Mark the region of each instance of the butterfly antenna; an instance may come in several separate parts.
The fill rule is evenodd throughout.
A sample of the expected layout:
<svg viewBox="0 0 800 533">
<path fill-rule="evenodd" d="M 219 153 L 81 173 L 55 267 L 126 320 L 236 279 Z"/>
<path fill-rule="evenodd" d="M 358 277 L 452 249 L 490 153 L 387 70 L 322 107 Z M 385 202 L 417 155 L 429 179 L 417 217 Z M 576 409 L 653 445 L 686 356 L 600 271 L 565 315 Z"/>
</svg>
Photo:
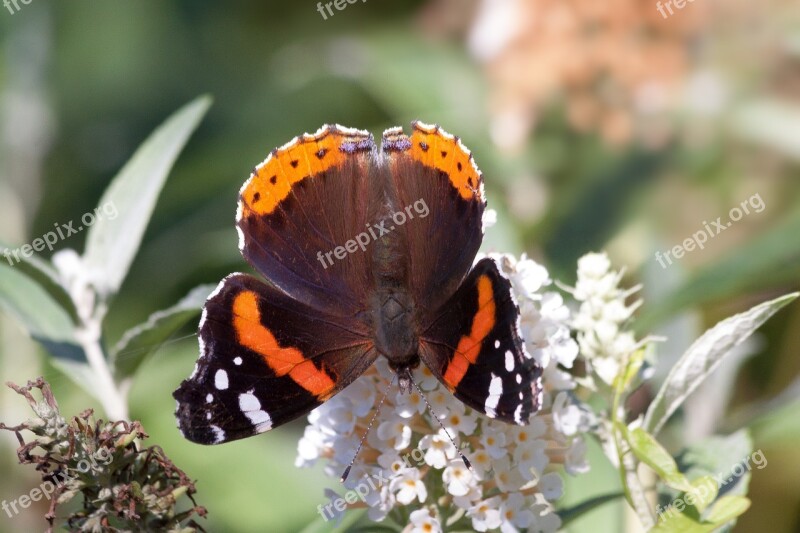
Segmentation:
<svg viewBox="0 0 800 533">
<path fill-rule="evenodd" d="M 344 471 L 340 479 L 340 483 L 344 483 L 349 475 L 351 469 L 354 464 L 359 453 L 371 429 L 390 390 L 393 385 L 396 376 L 393 376 L 389 384 L 386 388 L 382 397 L 362 437 L 351 461 Z"/>
<path fill-rule="evenodd" d="M 467 468 L 471 471 L 474 471 L 471 463 L 456 444 L 453 438 L 447 430 L 437 415 L 423 392 L 415 381 L 409 375 L 409 379 L 424 401 L 428 409 L 432 416 L 438 423 L 451 442 Z"/>
</svg>

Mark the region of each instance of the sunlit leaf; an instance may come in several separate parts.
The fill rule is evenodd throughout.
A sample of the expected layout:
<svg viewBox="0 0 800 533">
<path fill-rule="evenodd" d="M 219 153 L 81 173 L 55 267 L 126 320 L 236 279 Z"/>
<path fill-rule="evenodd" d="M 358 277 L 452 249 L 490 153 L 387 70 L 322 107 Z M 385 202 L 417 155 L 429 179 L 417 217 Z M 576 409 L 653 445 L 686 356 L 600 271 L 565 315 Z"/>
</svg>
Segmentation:
<svg viewBox="0 0 800 533">
<path fill-rule="evenodd" d="M 676 462 L 668 452 L 657 442 L 655 438 L 642 428 L 628 429 L 623 424 L 619 424 L 631 448 L 632 453 L 641 461 L 653 469 L 668 486 L 684 491 L 690 490 L 692 486 L 686 478 L 678 469 Z"/>
<path fill-rule="evenodd" d="M 705 517 L 706 521 L 719 525 L 724 524 L 740 516 L 750 508 L 750 499 L 740 496 L 725 496 L 717 500 Z"/>
<path fill-rule="evenodd" d="M 93 376 L 84 352 L 75 338 L 75 326 L 68 312 L 46 291 L 35 281 L 14 267 L 0 266 L 0 308 L 13 317 L 27 331 L 31 338 L 38 342 L 53 355 L 52 363 L 88 392 L 92 393 L 96 389 L 93 385 Z"/>
<path fill-rule="evenodd" d="M 653 434 L 657 434 L 669 418 L 692 392 L 714 371 L 731 352 L 733 348 L 742 342 L 776 312 L 796 299 L 800 293 L 793 293 L 758 305 L 745 312 L 736 315 L 720 322 L 706 332 L 692 345 L 671 370 L 656 397 L 648 408 L 643 427 Z"/>
<path fill-rule="evenodd" d="M 58 279 L 58 274 L 51 264 L 34 252 L 28 258 L 19 252 L 18 256 L 21 260 L 17 262 L 15 257 L 11 254 L 11 259 L 6 258 L 5 254 L 0 261 L 5 260 L 11 263 L 13 267 L 24 273 L 36 282 L 52 296 L 64 309 L 68 311 L 73 318 L 77 317 L 72 300 Z M 5 242 L 0 241 L 0 255 L 8 250 L 13 252 L 17 247 L 12 246 Z"/>
<path fill-rule="evenodd" d="M 194 317 L 198 315 L 209 294 L 213 291 L 215 285 L 202 285 L 194 289 L 174 306 L 152 314 L 147 321 L 127 331 L 112 350 L 111 357 L 115 374 L 118 379 L 122 379 L 132 376 L 147 357 L 159 349 L 162 344 L 179 329 Z"/>
</svg>

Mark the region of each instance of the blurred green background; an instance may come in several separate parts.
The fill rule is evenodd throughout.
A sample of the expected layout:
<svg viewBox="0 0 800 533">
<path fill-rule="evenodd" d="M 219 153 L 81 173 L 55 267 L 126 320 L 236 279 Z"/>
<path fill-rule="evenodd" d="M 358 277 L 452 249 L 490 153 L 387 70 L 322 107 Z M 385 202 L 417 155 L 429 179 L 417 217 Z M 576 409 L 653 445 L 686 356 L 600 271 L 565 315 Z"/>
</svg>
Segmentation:
<svg viewBox="0 0 800 533">
<path fill-rule="evenodd" d="M 465 140 L 486 178 L 489 207 L 498 210 L 499 224 L 488 232 L 483 249 L 529 254 L 546 265 L 555 279 L 572 284 L 578 256 L 606 248 L 617 266 L 626 266 L 629 284 L 644 283 L 640 330 L 670 337 L 659 349 L 658 380 L 695 337 L 717 320 L 800 286 L 800 26 L 796 4 L 788 1 L 746 2 L 697 1 L 665 18 L 651 1 L 618 0 L 610 3 L 509 0 L 359 1 L 324 19 L 314 2 L 108 1 L 34 2 L 0 10 L 0 241 L 18 246 L 93 209 L 110 180 L 147 135 L 174 110 L 202 93 L 213 95 L 214 106 L 181 155 L 159 201 L 140 252 L 111 311 L 106 337 L 113 342 L 128 328 L 181 298 L 190 288 L 247 268 L 239 254 L 233 221 L 238 189 L 253 168 L 272 148 L 328 122 L 375 132 L 416 119 L 436 123 Z M 209 531 L 298 531 L 314 520 L 325 486 L 335 485 L 320 470 L 300 471 L 292 466 L 304 420 L 267 435 L 208 449 L 182 440 L 174 424 L 172 391 L 191 369 L 198 349 L 193 324 L 151 358 L 137 376 L 130 396 L 131 413 L 174 461 L 198 481 L 198 501 L 209 509 Z M 800 531 L 800 341 L 800 305 L 795 303 L 770 321 L 751 342 L 696 395 L 666 436 L 672 451 L 714 433 L 750 426 L 770 465 L 753 473 L 752 506 L 735 530 Z M 52 384 L 66 414 L 98 404 L 48 364 L 46 354 L 8 317 L 0 314 L 0 365 L 3 380 L 21 383 L 43 373 Z M 746 216 L 666 269 L 654 258 L 757 194 L 766 208 Z M 37 484 L 35 473 L 17 466 L 12 435 L 0 437 L 0 499 L 14 499 Z M 614 473 L 596 453 L 591 472 L 569 484 L 565 499 L 572 503 L 619 485 Z M 610 504 L 574 524 L 572 531 L 622 531 L 629 525 L 622 505 Z M 0 531 L 42 530 L 44 505 L 11 519 L 0 514 Z M 0 420 L 13 423 L 27 417 L 26 405 L 6 390 L 0 392 Z M 83 233 L 58 244 L 59 248 L 83 249 Z M 653 391 L 640 394 L 643 406 Z"/>
</svg>

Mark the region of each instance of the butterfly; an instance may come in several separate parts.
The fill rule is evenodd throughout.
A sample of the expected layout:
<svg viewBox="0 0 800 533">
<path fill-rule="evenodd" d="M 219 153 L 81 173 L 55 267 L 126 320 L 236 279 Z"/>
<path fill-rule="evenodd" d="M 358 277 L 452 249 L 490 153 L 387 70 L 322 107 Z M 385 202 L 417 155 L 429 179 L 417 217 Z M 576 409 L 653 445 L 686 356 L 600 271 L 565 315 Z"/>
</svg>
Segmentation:
<svg viewBox="0 0 800 533">
<path fill-rule="evenodd" d="M 414 122 L 409 136 L 399 126 L 385 131 L 379 148 L 369 132 L 327 124 L 313 134 L 305 134 L 276 149 L 253 172 L 240 190 L 236 220 L 241 254 L 264 279 L 241 273 L 227 275 L 205 302 L 199 328 L 200 355 L 193 372 L 175 392 L 177 424 L 185 438 L 201 444 L 218 444 L 262 433 L 308 413 L 355 381 L 380 357 L 386 357 L 402 392 L 411 391 L 413 370 L 423 363 L 462 403 L 494 419 L 523 426 L 542 405 L 541 368 L 526 350 L 520 332 L 519 313 L 510 282 L 492 257 L 474 261 L 483 238 L 482 218 L 486 205 L 483 177 L 461 140 L 438 127 Z"/>
</svg>

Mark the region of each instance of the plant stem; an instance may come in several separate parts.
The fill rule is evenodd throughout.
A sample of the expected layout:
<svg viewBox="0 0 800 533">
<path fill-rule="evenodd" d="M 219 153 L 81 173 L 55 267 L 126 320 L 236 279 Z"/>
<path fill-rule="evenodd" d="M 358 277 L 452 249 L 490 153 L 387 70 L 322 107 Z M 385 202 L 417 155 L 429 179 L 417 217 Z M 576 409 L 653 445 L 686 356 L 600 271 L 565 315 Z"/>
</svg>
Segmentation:
<svg viewBox="0 0 800 533">
<path fill-rule="evenodd" d="M 95 376 L 97 388 L 95 394 L 102 404 L 107 416 L 112 420 L 128 420 L 128 412 L 127 401 L 115 383 L 103 349 L 100 343 L 100 318 L 96 315 L 83 322 L 76 332 L 77 339 L 83 349 L 92 370 Z"/>
</svg>

